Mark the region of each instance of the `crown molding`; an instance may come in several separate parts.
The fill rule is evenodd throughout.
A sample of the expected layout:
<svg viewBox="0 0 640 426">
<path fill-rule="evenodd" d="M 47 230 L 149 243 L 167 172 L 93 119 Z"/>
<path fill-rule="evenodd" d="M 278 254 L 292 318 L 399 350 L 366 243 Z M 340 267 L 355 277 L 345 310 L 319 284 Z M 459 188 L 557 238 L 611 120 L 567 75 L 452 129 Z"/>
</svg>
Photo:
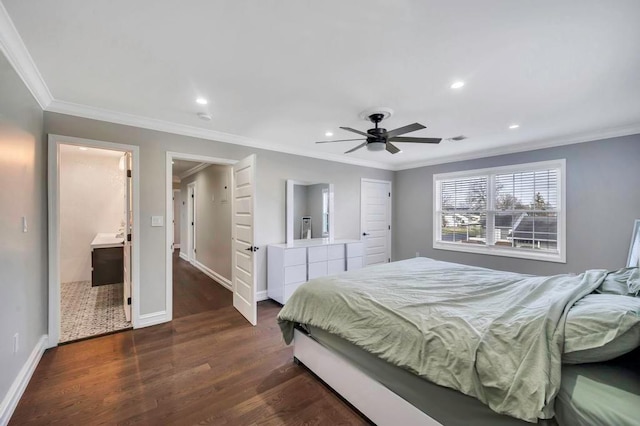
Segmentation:
<svg viewBox="0 0 640 426">
<path fill-rule="evenodd" d="M 0 3 L 0 49 L 4 54 L 9 62 L 28 88 L 42 109 L 44 110 L 53 102 L 53 97 L 27 49 L 13 22 L 1 1 Z"/>
<path fill-rule="evenodd" d="M 640 123 L 627 126 L 612 128 L 599 131 L 569 135 L 558 138 L 553 138 L 536 140 L 510 145 L 443 157 L 422 161 L 401 164 L 396 166 L 391 170 L 398 171 L 412 169 L 422 167 L 489 157 L 556 147 L 618 137 L 640 134 Z"/>
<path fill-rule="evenodd" d="M 344 163 L 359 166 L 388 170 L 392 170 L 392 166 L 385 163 L 358 159 L 332 154 L 325 154 L 292 148 L 288 146 L 267 141 L 182 124 L 125 113 L 79 104 L 54 99 L 46 109 L 47 111 L 114 123 L 197 138 L 239 145 L 266 150 L 336 162 Z"/>
<path fill-rule="evenodd" d="M 196 166 L 192 168 L 187 170 L 179 175 L 178 175 L 181 181 L 188 177 L 198 172 L 199 171 L 204 169 L 211 165 L 212 164 L 203 163 L 201 163 L 196 165 Z"/>
</svg>

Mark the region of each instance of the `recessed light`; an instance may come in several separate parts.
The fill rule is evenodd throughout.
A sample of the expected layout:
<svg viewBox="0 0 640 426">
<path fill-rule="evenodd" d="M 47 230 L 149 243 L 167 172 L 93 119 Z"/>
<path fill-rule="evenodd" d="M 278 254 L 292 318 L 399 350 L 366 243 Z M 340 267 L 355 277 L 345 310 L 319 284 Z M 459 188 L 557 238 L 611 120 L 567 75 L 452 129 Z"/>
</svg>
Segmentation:
<svg viewBox="0 0 640 426">
<path fill-rule="evenodd" d="M 520 127 L 519 124 L 513 124 L 509 126 L 509 129 L 516 129 Z"/>
<path fill-rule="evenodd" d="M 327 131 L 326 133 L 325 131 L 325 136 L 327 137 L 331 137 L 333 136 L 333 132 L 329 131 Z"/>
<path fill-rule="evenodd" d="M 451 84 L 450 88 L 453 89 L 459 89 L 461 88 L 466 84 L 462 81 L 457 81 L 452 84 Z"/>
<path fill-rule="evenodd" d="M 85 151 L 89 149 L 86 147 L 79 147 L 79 150 Z"/>
<path fill-rule="evenodd" d="M 196 102 L 201 105 L 205 105 L 209 103 L 208 102 L 207 99 L 200 97 L 196 99 Z"/>
</svg>

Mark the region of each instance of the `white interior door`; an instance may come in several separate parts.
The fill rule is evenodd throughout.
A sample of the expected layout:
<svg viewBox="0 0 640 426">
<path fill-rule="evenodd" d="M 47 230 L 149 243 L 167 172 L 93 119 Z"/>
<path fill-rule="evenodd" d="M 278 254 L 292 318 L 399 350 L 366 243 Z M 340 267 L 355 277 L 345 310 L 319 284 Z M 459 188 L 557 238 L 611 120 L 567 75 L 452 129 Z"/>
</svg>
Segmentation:
<svg viewBox="0 0 640 426">
<path fill-rule="evenodd" d="M 232 270 L 233 292 L 233 306 L 253 325 L 257 325 L 256 276 L 256 252 L 258 248 L 254 246 L 255 236 L 254 216 L 255 212 L 255 155 L 251 155 L 235 164 L 233 168 L 233 205 L 232 222 L 233 230 L 232 234 L 233 260 Z"/>
<path fill-rule="evenodd" d="M 124 233 L 123 274 L 124 279 L 123 298 L 123 303 L 126 320 L 131 322 L 131 252 L 132 240 L 133 218 L 133 190 L 132 167 L 132 156 L 130 152 L 124 153 L 125 171 L 125 197 L 124 201 L 125 209 L 124 213 L 125 221 Z"/>
<path fill-rule="evenodd" d="M 181 194 L 181 190 L 173 190 L 173 208 L 172 212 L 173 240 L 173 249 L 180 248 L 180 212 Z"/>
<path fill-rule="evenodd" d="M 196 259 L 196 186 L 195 182 L 188 184 L 188 198 L 187 202 L 188 206 L 187 226 L 188 232 L 188 258 L 191 263 L 195 263 Z"/>
<path fill-rule="evenodd" d="M 391 182 L 385 181 L 362 179 L 361 184 L 361 228 L 362 238 L 365 247 L 364 260 L 364 266 L 375 264 L 390 262 L 391 254 Z"/>
</svg>

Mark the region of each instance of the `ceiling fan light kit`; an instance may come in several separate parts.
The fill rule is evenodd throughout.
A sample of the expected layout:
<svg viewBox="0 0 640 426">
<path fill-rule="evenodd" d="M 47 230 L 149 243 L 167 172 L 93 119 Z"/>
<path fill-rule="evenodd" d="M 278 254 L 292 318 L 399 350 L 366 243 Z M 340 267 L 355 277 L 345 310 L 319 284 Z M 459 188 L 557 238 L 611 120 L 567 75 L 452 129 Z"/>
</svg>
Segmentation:
<svg viewBox="0 0 640 426">
<path fill-rule="evenodd" d="M 348 127 L 339 127 L 342 129 L 359 135 L 364 137 L 365 142 L 345 152 L 347 154 L 365 147 L 370 151 L 380 151 L 385 150 L 392 154 L 396 154 L 403 151 L 396 146 L 391 142 L 425 143 L 438 144 L 443 138 L 427 138 L 400 136 L 400 135 L 427 128 L 419 123 L 415 123 L 392 130 L 388 131 L 384 128 L 377 126 L 382 120 L 391 116 L 393 112 L 390 108 L 382 107 L 378 107 L 361 113 L 361 118 L 366 114 L 366 118 L 373 123 L 375 127 L 364 132 Z M 315 143 L 328 143 L 348 141 L 353 139 L 341 139 L 343 140 L 325 141 L 319 141 Z M 361 138 L 354 140 L 363 140 Z"/>
</svg>

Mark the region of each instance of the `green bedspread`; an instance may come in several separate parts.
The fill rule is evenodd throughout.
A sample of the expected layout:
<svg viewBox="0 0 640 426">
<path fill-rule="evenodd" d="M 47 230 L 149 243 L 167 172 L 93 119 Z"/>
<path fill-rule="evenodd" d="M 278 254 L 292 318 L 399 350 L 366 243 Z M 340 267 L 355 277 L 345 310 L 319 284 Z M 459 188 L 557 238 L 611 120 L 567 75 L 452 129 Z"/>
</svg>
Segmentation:
<svg viewBox="0 0 640 426">
<path fill-rule="evenodd" d="M 602 270 L 588 271 L 582 274 L 543 277 L 504 272 L 421 258 L 415 258 L 310 281 L 297 289 L 279 314 L 278 319 L 286 343 L 292 342 L 294 323 L 310 324 L 337 335 L 391 363 L 407 369 L 437 384 L 452 388 L 477 398 L 497 412 L 510 415 L 530 422 L 553 417 L 553 400 L 559 390 L 565 318 L 568 310 L 575 302 L 598 287 L 606 273 Z"/>
</svg>

